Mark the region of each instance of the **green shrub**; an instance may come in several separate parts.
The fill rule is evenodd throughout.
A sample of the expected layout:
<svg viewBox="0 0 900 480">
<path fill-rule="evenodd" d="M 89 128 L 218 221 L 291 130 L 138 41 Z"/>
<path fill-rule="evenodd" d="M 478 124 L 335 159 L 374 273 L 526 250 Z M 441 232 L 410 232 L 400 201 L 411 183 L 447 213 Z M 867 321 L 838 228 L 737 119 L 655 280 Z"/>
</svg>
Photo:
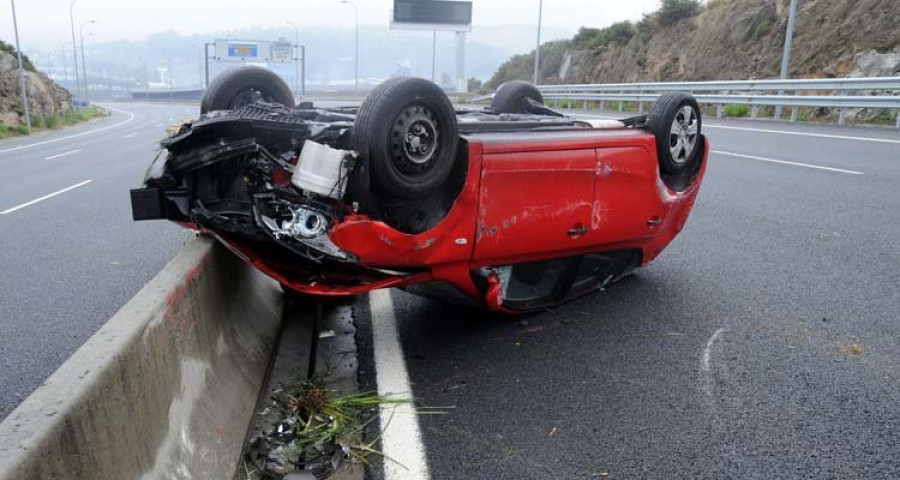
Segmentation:
<svg viewBox="0 0 900 480">
<path fill-rule="evenodd" d="M 18 134 L 21 135 L 27 135 L 29 132 L 27 126 L 23 125 L 19 125 L 15 127 L 13 127 L 13 131 Z"/>
<path fill-rule="evenodd" d="M 625 21 L 616 23 L 603 29 L 581 27 L 572 41 L 574 48 L 587 49 L 611 45 L 624 45 L 628 43 L 635 34 L 635 28 L 630 21 Z"/>
<path fill-rule="evenodd" d="M 35 128 L 43 128 L 45 125 L 45 121 L 43 116 L 36 116 L 32 118 L 32 127 Z"/>
<path fill-rule="evenodd" d="M 723 110 L 724 115 L 728 117 L 744 117 L 748 115 L 750 111 L 750 107 L 747 105 L 734 104 L 732 105 L 726 105 Z"/>
<path fill-rule="evenodd" d="M 700 11 L 700 4 L 698 0 L 663 0 L 661 7 L 657 14 L 660 24 L 665 27 L 671 26 L 682 20 L 696 16 Z"/>
<path fill-rule="evenodd" d="M 2 124 L 0 124 L 0 138 L 4 138 L 10 135 L 10 129 L 6 126 Z"/>
<path fill-rule="evenodd" d="M 729 3 L 729 0 L 708 0 L 706 4 L 706 8 L 712 10 L 710 9 L 715 9 L 723 6 Z"/>
<path fill-rule="evenodd" d="M 18 54 L 14 46 L 5 42 L 0 39 L 0 50 L 9 54 L 15 57 Z M 32 72 L 35 72 L 36 70 L 32 62 L 26 54 L 22 53 L 22 60 L 25 70 Z"/>
<path fill-rule="evenodd" d="M 45 123 L 47 128 L 56 128 L 60 125 L 61 121 L 61 120 L 60 116 L 56 115 L 52 115 L 54 116 L 46 117 L 45 119 Z"/>
</svg>

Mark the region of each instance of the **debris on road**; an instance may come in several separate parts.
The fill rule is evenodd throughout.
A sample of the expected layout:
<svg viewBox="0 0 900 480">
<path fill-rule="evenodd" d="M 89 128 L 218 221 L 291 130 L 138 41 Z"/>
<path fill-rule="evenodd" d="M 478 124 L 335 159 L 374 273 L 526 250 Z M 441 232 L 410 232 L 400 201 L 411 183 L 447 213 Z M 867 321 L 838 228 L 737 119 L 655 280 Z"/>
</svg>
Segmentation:
<svg viewBox="0 0 900 480">
<path fill-rule="evenodd" d="M 363 430 L 378 418 L 378 410 L 381 405 L 410 403 L 412 399 L 405 397 L 381 396 L 374 392 L 364 392 L 341 396 L 334 390 L 329 389 L 324 378 L 316 377 L 286 385 L 273 393 L 269 402 L 259 414 L 264 417 L 262 433 L 251 438 L 245 452 L 246 462 L 243 469 L 246 479 L 286 479 L 289 474 L 309 472 L 318 480 L 330 477 L 344 462 L 355 462 L 367 464 L 371 455 L 382 456 L 375 448 L 377 439 L 367 442 L 363 440 Z"/>
</svg>

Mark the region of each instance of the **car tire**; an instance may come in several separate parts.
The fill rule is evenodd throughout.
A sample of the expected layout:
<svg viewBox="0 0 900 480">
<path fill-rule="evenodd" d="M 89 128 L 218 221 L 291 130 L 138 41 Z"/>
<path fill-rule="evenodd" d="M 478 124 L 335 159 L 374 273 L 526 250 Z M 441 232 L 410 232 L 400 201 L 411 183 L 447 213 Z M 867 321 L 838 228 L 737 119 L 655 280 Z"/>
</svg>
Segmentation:
<svg viewBox="0 0 900 480">
<path fill-rule="evenodd" d="M 226 71 L 217 76 L 210 84 L 201 100 L 201 114 L 217 110 L 232 110 L 253 102 L 254 92 L 258 92 L 262 100 L 273 103 L 278 103 L 290 108 L 294 108 L 294 98 L 289 86 L 275 73 L 265 68 L 254 66 L 243 66 Z"/>
<path fill-rule="evenodd" d="M 446 181 L 455 164 L 458 136 L 456 113 L 448 97 L 438 85 L 421 78 L 405 77 L 390 79 L 382 83 L 370 92 L 359 109 L 353 126 L 352 137 L 354 147 L 367 161 L 373 187 L 381 194 L 398 199 L 417 199 L 425 197 L 432 193 Z"/>
<path fill-rule="evenodd" d="M 539 90 L 531 83 L 517 80 L 504 83 L 497 90 L 492 100 L 491 107 L 491 111 L 496 114 L 524 114 L 529 113 L 530 105 L 527 99 L 533 100 L 539 103 L 543 104 L 543 97 Z"/>
<path fill-rule="evenodd" d="M 665 174 L 677 174 L 691 169 L 700 159 L 701 141 L 702 115 L 697 101 L 692 95 L 681 92 L 664 93 L 653 106 L 648 118 L 648 127 L 656 138 L 658 159 L 661 172 Z"/>
</svg>

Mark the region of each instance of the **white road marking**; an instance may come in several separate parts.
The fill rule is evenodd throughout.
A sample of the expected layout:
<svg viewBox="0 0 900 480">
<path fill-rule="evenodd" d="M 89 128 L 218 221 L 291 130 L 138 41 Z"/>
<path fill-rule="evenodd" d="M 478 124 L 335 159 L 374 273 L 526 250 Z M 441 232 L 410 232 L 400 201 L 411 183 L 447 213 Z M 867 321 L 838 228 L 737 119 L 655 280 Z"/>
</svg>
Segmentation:
<svg viewBox="0 0 900 480">
<path fill-rule="evenodd" d="M 703 126 L 707 128 L 713 128 L 742 131 L 800 136 L 845 140 L 862 141 L 880 143 L 900 144 L 900 140 L 896 139 L 887 139 L 871 137 L 862 137 L 824 134 L 808 132 L 787 131 L 729 126 L 704 124 Z"/>
<path fill-rule="evenodd" d="M 139 133 L 136 132 L 135 132 L 128 134 L 123 137 L 124 138 L 130 138 L 135 136 Z"/>
<path fill-rule="evenodd" d="M 420 432 L 415 405 L 403 403 L 395 405 L 383 405 L 380 412 L 382 449 L 384 456 L 384 480 L 429 480 L 430 476 Z M 371 324 L 373 331 L 373 345 L 378 393 L 383 396 L 411 393 L 403 351 L 399 339 L 394 312 L 389 290 L 375 290 L 370 293 Z"/>
<path fill-rule="evenodd" d="M 702 127 L 707 128 L 764 133 L 814 137 L 815 138 L 823 138 L 843 140 L 862 141 L 878 143 L 900 144 L 900 139 L 889 139 L 873 137 L 866 137 L 826 134 L 809 132 L 787 131 L 770 129 L 730 126 L 716 124 L 704 123 Z M 568 116 L 578 118 L 592 118 L 609 120 L 617 118 L 586 114 L 568 114 Z"/>
<path fill-rule="evenodd" d="M 77 149 L 58 154 L 45 157 L 45 160 L 50 160 L 58 158 L 72 154 L 77 153 L 81 151 L 81 149 Z"/>
<path fill-rule="evenodd" d="M 766 162 L 821 170 L 854 175 L 863 175 L 865 172 L 858 171 L 835 168 L 803 163 L 769 158 L 728 152 L 713 150 L 709 153 L 734 157 L 754 160 Z"/>
<path fill-rule="evenodd" d="M 48 199 L 88 184 L 92 182 L 90 179 L 68 187 L 63 189 L 38 198 L 22 204 L 0 212 L 0 215 L 5 215 Z"/>
<path fill-rule="evenodd" d="M 133 113 L 112 107 L 105 107 L 105 108 L 123 113 L 129 115 L 129 118 L 121 122 L 92 130 L 62 137 L 55 138 L 30 144 L 22 145 L 2 150 L 0 150 L 0 154 L 28 149 L 37 146 L 49 144 L 93 134 L 109 130 L 126 124 L 132 121 L 136 117 Z"/>
<path fill-rule="evenodd" d="M 703 378 L 703 389 L 707 397 L 712 397 L 712 380 L 710 377 L 710 366 L 711 350 L 714 344 L 727 329 L 723 328 L 719 328 L 709 339 L 703 351 L 701 361 L 701 374 Z"/>
</svg>

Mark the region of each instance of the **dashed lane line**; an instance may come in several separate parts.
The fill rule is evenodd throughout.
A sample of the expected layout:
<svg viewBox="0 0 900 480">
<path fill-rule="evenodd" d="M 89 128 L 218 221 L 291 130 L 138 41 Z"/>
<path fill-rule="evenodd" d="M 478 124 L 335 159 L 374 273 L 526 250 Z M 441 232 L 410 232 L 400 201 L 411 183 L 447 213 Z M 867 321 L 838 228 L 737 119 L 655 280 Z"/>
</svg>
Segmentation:
<svg viewBox="0 0 900 480">
<path fill-rule="evenodd" d="M 90 179 L 43 196 L 0 212 L 0 215 L 5 215 L 54 197 L 63 193 L 76 189 L 92 182 Z"/>
</svg>

